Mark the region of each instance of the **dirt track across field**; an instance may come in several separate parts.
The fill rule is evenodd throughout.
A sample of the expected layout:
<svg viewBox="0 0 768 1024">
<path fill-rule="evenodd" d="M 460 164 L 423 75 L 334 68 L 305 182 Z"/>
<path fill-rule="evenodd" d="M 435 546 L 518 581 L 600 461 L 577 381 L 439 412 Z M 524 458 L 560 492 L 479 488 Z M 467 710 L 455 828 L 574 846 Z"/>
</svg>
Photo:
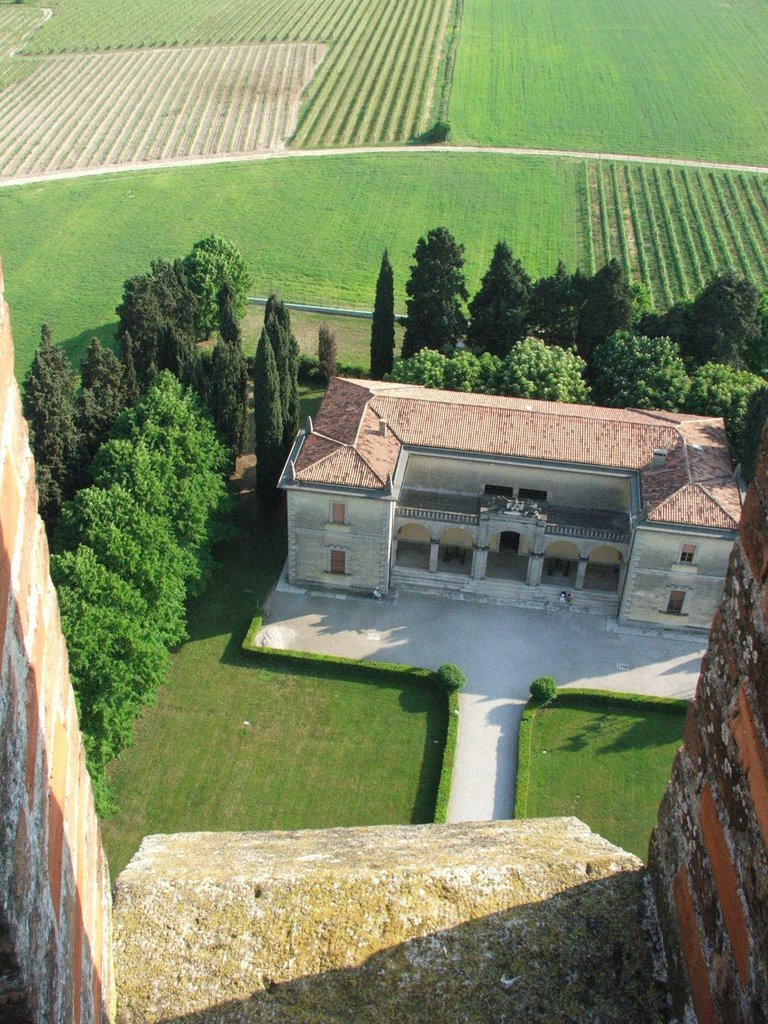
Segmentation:
<svg viewBox="0 0 768 1024">
<path fill-rule="evenodd" d="M 761 174 L 768 175 L 768 166 L 717 162 L 679 158 L 538 148 L 510 147 L 489 147 L 462 145 L 441 145 L 431 146 L 399 145 L 326 149 L 292 149 L 268 150 L 244 154 L 220 155 L 128 163 L 92 168 L 70 170 L 0 179 L 0 188 L 49 181 L 135 171 L 205 165 L 251 162 L 268 160 L 324 157 L 328 158 L 372 154 L 429 154 L 443 156 L 459 153 L 488 154 L 515 157 L 545 157 L 578 160 L 597 160 Z"/>
</svg>

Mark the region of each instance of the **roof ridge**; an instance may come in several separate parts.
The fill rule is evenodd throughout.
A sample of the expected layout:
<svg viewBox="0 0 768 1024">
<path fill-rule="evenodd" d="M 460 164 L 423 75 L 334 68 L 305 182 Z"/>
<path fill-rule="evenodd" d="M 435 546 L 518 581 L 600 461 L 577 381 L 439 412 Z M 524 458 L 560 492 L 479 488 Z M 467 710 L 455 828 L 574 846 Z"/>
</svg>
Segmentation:
<svg viewBox="0 0 768 1024">
<path fill-rule="evenodd" d="M 588 422 L 609 422 L 624 425 L 647 427 L 658 425 L 639 421 L 622 419 L 618 416 L 598 417 L 588 415 L 576 410 L 586 407 L 605 410 L 619 414 L 627 411 L 643 415 L 649 415 L 648 411 L 628 408 L 617 409 L 607 406 L 594 406 L 587 403 L 571 403 L 561 402 L 551 399 L 527 399 L 523 397 L 502 395 L 488 395 L 478 392 L 454 392 L 447 389 L 435 389 L 420 385 L 406 384 L 402 387 L 422 388 L 433 393 L 447 391 L 448 394 L 471 395 L 475 397 L 496 399 L 500 398 L 514 401 L 544 404 L 554 407 L 545 409 L 525 406 L 521 408 L 509 406 L 509 411 L 519 412 L 523 411 L 546 415 L 561 416 Z M 374 393 L 371 399 L 412 400 L 419 400 L 421 396 L 388 395 L 383 393 Z M 681 424 L 668 421 L 664 421 L 662 417 L 654 417 L 660 426 L 665 426 L 675 431 Z M 450 406 L 454 404 L 449 399 L 429 398 L 430 405 Z M 484 402 L 466 402 L 466 404 L 478 407 L 486 407 Z M 492 404 L 487 408 L 495 408 Z M 558 412 L 558 407 L 564 411 Z"/>
</svg>

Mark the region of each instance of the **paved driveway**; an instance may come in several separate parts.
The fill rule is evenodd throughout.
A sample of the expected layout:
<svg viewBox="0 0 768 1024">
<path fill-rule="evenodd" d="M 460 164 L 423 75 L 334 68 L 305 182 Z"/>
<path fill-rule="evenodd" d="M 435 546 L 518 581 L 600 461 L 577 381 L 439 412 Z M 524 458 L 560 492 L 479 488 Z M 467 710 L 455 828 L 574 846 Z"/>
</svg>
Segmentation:
<svg viewBox="0 0 768 1024">
<path fill-rule="evenodd" d="M 566 607 L 545 611 L 402 593 L 392 600 L 335 597 L 300 591 L 280 583 L 269 603 L 262 634 L 271 646 L 435 668 L 448 661 L 459 665 L 469 680 L 460 698 L 460 727 L 449 815 L 451 821 L 512 817 L 518 724 L 533 677 L 552 674 L 560 685 L 689 698 L 693 694 L 705 645 L 704 641 L 660 638 L 617 632 L 615 622 Z"/>
</svg>

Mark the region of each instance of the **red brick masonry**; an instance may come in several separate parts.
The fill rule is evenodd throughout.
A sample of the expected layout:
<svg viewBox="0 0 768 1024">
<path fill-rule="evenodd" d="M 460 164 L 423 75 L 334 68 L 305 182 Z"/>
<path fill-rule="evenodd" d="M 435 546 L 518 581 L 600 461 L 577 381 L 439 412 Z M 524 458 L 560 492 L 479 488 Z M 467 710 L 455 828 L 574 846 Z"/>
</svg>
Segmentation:
<svg viewBox="0 0 768 1024">
<path fill-rule="evenodd" d="M 84 756 L 55 591 L 49 576 L 48 548 L 44 527 L 38 516 L 33 462 L 13 369 L 13 345 L 0 268 L 0 640 L 2 683 L 0 690 L 0 895 L 0 1019 L 48 1024 L 97 1022 L 110 1019 L 111 981 L 109 877 Z"/>
<path fill-rule="evenodd" d="M 740 539 L 732 556 L 722 604 L 715 619 L 696 694 L 687 719 L 683 749 L 678 753 L 650 847 L 650 869 L 663 937 L 674 1010 L 679 1019 L 692 1012 L 700 1024 L 718 1021 L 736 1024 L 759 1024 L 768 1020 L 768 521 L 768 432 L 766 428 L 755 482 L 750 485 L 740 525 Z"/>
</svg>

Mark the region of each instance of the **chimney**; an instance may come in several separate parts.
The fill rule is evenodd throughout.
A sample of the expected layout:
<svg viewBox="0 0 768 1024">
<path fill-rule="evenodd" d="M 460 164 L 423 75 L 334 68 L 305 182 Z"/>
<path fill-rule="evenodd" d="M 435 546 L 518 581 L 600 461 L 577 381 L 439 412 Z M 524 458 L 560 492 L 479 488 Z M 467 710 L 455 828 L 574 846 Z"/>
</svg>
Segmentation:
<svg viewBox="0 0 768 1024">
<path fill-rule="evenodd" d="M 379 431 L 378 431 L 380 435 L 386 437 L 387 435 L 387 420 L 384 418 L 380 418 L 379 421 Z"/>
<path fill-rule="evenodd" d="M 662 448 L 653 449 L 653 457 L 649 468 L 652 470 L 662 468 L 665 464 L 667 454 L 667 450 Z"/>
</svg>

